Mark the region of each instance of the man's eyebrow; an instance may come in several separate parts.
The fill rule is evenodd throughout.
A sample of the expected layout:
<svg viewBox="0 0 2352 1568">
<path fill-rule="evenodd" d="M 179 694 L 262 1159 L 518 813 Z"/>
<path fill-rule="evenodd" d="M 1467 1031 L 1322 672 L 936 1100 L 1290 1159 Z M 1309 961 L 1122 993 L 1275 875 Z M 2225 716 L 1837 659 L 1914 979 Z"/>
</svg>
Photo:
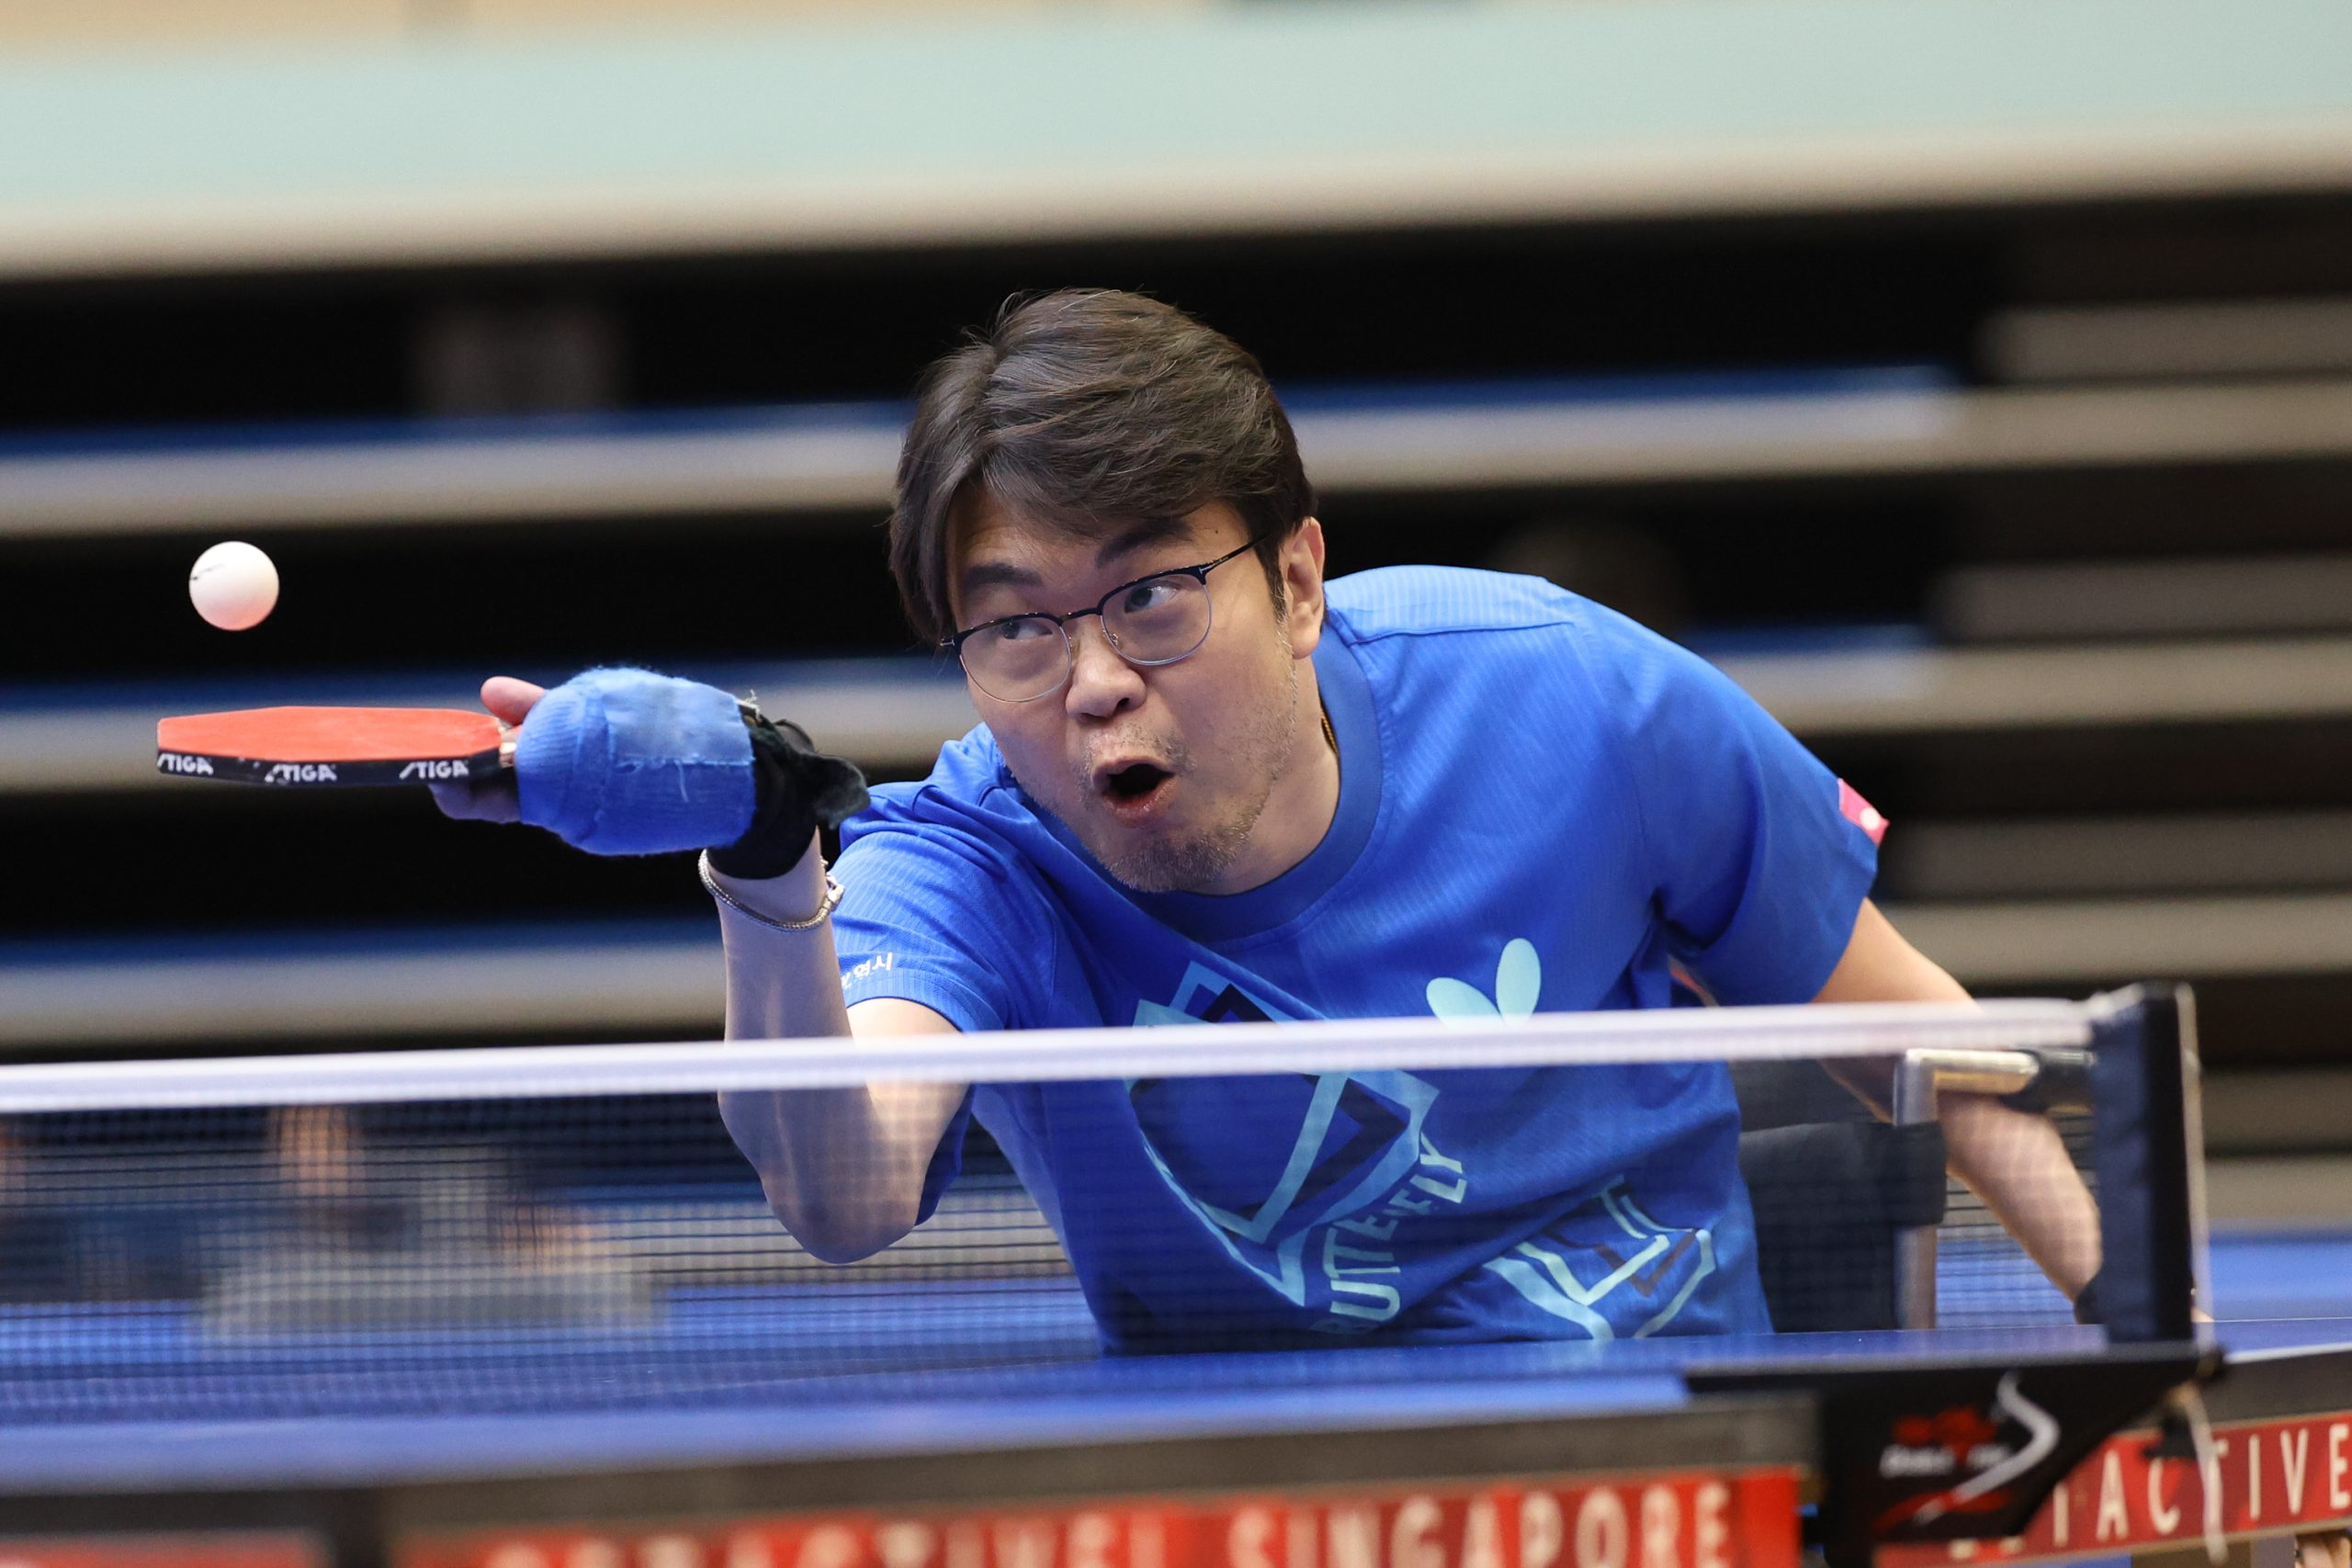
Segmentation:
<svg viewBox="0 0 2352 1568">
<path fill-rule="evenodd" d="M 1006 561 L 981 561 L 967 565 L 959 575 L 959 586 L 963 596 L 967 597 L 987 587 L 1035 588 L 1042 584 L 1042 578 L 1032 570 Z"/>
<path fill-rule="evenodd" d="M 1181 514 L 1140 520 L 1106 537 L 1097 547 L 1095 558 L 1097 570 L 1107 568 L 1124 557 L 1159 542 L 1192 536 L 1193 528 L 1190 519 Z M 1003 560 L 982 560 L 967 565 L 958 575 L 959 596 L 967 599 L 986 588 L 1037 589 L 1044 579 L 1031 569 Z"/>
<path fill-rule="evenodd" d="M 1120 558 L 1149 546 L 1171 539 L 1190 537 L 1193 531 L 1191 518 L 1180 513 L 1140 520 L 1105 539 L 1096 549 L 1097 568 L 1108 567 Z"/>
</svg>

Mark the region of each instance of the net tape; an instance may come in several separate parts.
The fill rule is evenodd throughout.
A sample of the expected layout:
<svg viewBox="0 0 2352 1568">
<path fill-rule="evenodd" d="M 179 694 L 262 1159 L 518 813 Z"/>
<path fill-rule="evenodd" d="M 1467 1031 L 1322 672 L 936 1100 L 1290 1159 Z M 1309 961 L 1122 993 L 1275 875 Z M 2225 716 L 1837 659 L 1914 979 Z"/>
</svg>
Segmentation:
<svg viewBox="0 0 2352 1568">
<path fill-rule="evenodd" d="M 1345 1020 L 982 1032 L 847 1040 L 836 1037 L 711 1043 L 516 1047 L 0 1066 L 0 1113 L 633 1095 L 843 1088 L 876 1083 L 1050 1083 L 1097 1079 L 1233 1077 L 1269 1073 L 1878 1057 L 1916 1050 L 2075 1049 L 2091 1044 L 2098 1023 L 2128 1003 L 2102 996 L 2084 1002 L 2023 999 L 1962 1004 L 1871 1004 L 1571 1014 L 1469 1021 L 1419 1019 Z"/>
</svg>

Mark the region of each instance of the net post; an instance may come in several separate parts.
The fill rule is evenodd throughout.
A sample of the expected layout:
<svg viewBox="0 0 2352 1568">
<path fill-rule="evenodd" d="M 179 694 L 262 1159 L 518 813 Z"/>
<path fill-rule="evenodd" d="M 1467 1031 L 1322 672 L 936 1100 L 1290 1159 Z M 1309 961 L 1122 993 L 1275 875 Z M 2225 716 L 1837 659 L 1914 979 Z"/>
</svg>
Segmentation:
<svg viewBox="0 0 2352 1568">
<path fill-rule="evenodd" d="M 2203 1237 L 2193 998 L 2186 985 L 2142 984 L 2098 998 L 2092 1088 L 2098 1131 L 2092 1168 L 2098 1179 L 2102 1253 L 2098 1301 L 2109 1338 L 2115 1343 L 2183 1341 L 2195 1337 L 2193 1315 Z"/>
<path fill-rule="evenodd" d="M 1940 1093 L 1946 1090 L 2007 1097 L 2030 1089 L 2041 1075 L 2041 1063 L 2035 1054 L 2003 1048 L 1928 1048 L 1905 1051 L 1896 1067 L 1889 1114 L 1896 1126 L 1911 1126 L 1940 1121 Z M 1895 1235 L 1897 1323 L 1904 1329 L 1934 1329 L 1937 1325 L 1938 1233 L 1935 1224 L 1899 1227 Z"/>
<path fill-rule="evenodd" d="M 1897 1322 L 1904 1329 L 1933 1329 L 1937 1321 L 1938 1231 L 1933 1224 L 1901 1227 L 1895 1235 L 1895 1285 Z M 1890 1110 L 1894 1123 L 1901 1127 L 1938 1121 L 1938 1069 L 1927 1052 L 1908 1051 L 1897 1065 Z"/>
</svg>

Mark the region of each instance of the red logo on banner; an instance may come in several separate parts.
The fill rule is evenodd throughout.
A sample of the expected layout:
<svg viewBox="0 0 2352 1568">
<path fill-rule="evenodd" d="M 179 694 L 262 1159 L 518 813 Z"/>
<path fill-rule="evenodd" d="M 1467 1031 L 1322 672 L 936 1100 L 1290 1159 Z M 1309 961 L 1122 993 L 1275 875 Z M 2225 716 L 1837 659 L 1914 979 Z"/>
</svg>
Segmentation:
<svg viewBox="0 0 2352 1568">
<path fill-rule="evenodd" d="M 1849 784 L 1841 779 L 1838 784 L 1840 815 L 1866 833 L 1874 845 L 1882 842 L 1889 824 L 1885 818 Z"/>
<path fill-rule="evenodd" d="M 1999 1425 L 1976 1409 L 1962 1406 L 1949 1409 L 1932 1417 L 1913 1416 L 1897 1420 L 1893 1432 L 1896 1443 L 1917 1449 L 1936 1448 L 1951 1457 L 1953 1471 L 1977 1448 L 1993 1443 L 1999 1434 Z"/>
<path fill-rule="evenodd" d="M 1722 1476 L 1685 1473 L 1558 1484 L 1532 1482 L 1277 1496 L 1113 1500 L 1010 1509 L 792 1515 L 729 1520 L 562 1529 L 538 1527 L 409 1537 L 390 1554 L 395 1568 L 1795 1568 L 1799 1561 L 1796 1474 L 1792 1471 L 1754 1471 Z"/>
</svg>

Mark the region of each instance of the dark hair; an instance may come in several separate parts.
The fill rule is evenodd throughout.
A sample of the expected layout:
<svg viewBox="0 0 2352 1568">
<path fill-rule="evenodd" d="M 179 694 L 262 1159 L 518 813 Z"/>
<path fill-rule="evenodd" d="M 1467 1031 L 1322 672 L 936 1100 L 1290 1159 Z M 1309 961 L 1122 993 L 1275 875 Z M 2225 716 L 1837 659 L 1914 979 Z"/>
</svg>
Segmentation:
<svg viewBox="0 0 2352 1568">
<path fill-rule="evenodd" d="M 951 542 L 959 507 L 980 490 L 1020 516 L 1082 536 L 1119 524 L 1179 517 L 1214 502 L 1231 505 L 1248 526 L 1272 591 L 1281 597 L 1280 547 L 1316 506 L 1290 424 L 1256 359 L 1228 338 L 1166 304 L 1128 292 L 1077 288 L 1008 300 L 991 328 L 931 365 L 920 383 L 918 405 L 902 446 L 889 536 L 891 570 L 916 635 L 933 642 L 952 633 Z"/>
</svg>

